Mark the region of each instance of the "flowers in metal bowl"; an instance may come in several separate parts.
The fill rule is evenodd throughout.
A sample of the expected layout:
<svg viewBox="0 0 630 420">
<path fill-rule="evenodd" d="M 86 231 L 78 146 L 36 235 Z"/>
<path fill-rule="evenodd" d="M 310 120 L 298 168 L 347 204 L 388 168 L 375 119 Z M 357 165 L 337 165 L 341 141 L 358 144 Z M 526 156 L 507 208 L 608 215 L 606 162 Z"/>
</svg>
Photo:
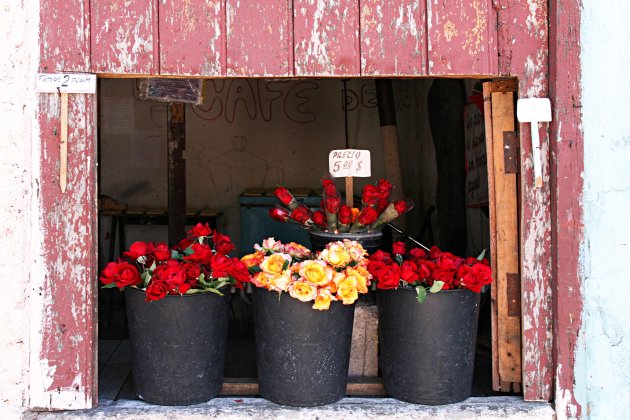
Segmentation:
<svg viewBox="0 0 630 420">
<path fill-rule="evenodd" d="M 241 260 L 248 268 L 251 275 L 251 285 L 280 293 L 285 292 L 294 298 L 304 302 L 313 302 L 313 309 L 328 310 L 332 301 L 340 301 L 344 304 L 351 305 L 357 300 L 360 294 L 368 292 L 372 277 L 367 268 L 368 263 L 366 250 L 357 242 L 346 240 L 329 243 L 324 250 L 315 254 L 303 246 L 293 242 L 285 244 L 272 238 L 268 238 L 260 245 L 256 244 L 254 253 L 244 256 Z"/>
<path fill-rule="evenodd" d="M 227 256 L 235 248 L 229 237 L 211 229 L 208 224 L 198 224 L 188 232 L 189 236 L 171 249 L 164 243 L 154 244 L 150 242 L 135 241 L 117 262 L 109 262 L 102 272 L 100 279 L 105 288 L 123 288 L 129 286 L 146 291 L 146 301 L 155 301 L 174 294 L 180 295 L 210 292 L 223 295 L 219 290 L 228 284 L 240 289 L 250 278 L 247 266 L 237 258 Z"/>
<path fill-rule="evenodd" d="M 420 248 L 413 248 L 408 251 L 404 242 L 394 242 L 392 254 L 380 250 L 369 256 L 368 270 L 373 275 L 377 289 L 396 289 L 400 287 L 415 287 L 419 302 L 424 302 L 428 293 L 436 293 L 442 290 L 466 288 L 476 293 L 480 292 L 483 286 L 491 283 L 492 277 L 490 265 L 487 259 L 483 258 L 485 251 L 478 258 L 472 257 L 462 258 L 448 252 L 442 252 L 436 245 L 427 250 Z"/>
<path fill-rule="evenodd" d="M 393 185 L 383 178 L 375 184 L 368 184 L 363 189 L 360 207 L 354 207 L 343 203 L 340 193 L 332 179 L 322 180 L 323 196 L 321 203 L 321 209 L 313 211 L 299 202 L 287 188 L 280 186 L 275 190 L 275 194 L 281 204 L 270 210 L 270 215 L 275 221 L 295 223 L 306 229 L 339 233 L 359 233 L 380 231 L 384 226 L 410 210 L 413 206 L 409 200 L 391 200 Z"/>
</svg>

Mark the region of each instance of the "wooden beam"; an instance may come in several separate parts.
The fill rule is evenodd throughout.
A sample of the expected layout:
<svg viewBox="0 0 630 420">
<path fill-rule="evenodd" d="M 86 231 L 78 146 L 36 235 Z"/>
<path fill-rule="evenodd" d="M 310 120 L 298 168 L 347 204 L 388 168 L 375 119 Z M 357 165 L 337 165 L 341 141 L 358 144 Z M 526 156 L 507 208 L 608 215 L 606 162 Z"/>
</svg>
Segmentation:
<svg viewBox="0 0 630 420">
<path fill-rule="evenodd" d="M 185 143 L 185 105 L 181 103 L 170 103 L 168 106 L 168 136 L 167 138 L 168 156 L 168 236 L 169 244 L 173 245 L 185 237 L 186 215 L 186 162 L 184 157 Z"/>
<path fill-rule="evenodd" d="M 259 387 L 256 378 L 226 378 L 219 395 L 228 395 L 247 396 L 260 395 Z M 381 378 L 370 378 L 361 380 L 350 380 L 347 385 L 347 396 L 387 396 Z"/>
</svg>

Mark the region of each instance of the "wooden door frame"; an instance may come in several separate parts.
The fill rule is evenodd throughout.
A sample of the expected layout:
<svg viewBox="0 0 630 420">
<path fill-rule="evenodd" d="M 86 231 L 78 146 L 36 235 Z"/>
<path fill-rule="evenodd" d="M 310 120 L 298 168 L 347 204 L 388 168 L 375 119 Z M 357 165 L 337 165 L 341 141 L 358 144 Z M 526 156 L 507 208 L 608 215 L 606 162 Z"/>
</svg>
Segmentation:
<svg viewBox="0 0 630 420">
<path fill-rule="evenodd" d="M 574 373 L 573 356 L 581 321 L 582 298 L 579 253 L 583 241 L 582 208 L 573 204 L 582 195 L 583 135 L 581 131 L 579 38 L 580 0 L 487 0 L 487 5 L 496 12 L 496 33 L 491 37 L 498 55 L 496 76 L 518 77 L 520 97 L 551 97 L 555 121 L 539 129 L 545 160 L 543 167 L 544 188 L 536 190 L 532 186 L 530 131 L 528 125 L 520 124 L 522 167 L 521 259 L 523 319 L 523 376 L 525 398 L 534 400 L 555 400 L 558 413 L 581 413 L 573 392 Z M 70 100 L 69 136 L 71 145 L 69 187 L 65 195 L 59 191 L 57 176 L 58 154 L 58 101 L 52 94 L 38 94 L 38 130 L 34 130 L 34 219 L 40 222 L 31 239 L 34 262 L 30 272 L 32 277 L 29 407 L 45 409 L 89 408 L 96 403 L 96 254 L 97 248 L 96 117 L 96 97 L 86 95 L 73 95 Z M 41 0 L 40 5 L 39 70 L 43 72 L 66 71 L 93 72 L 90 0 Z M 447 66 L 433 67 L 428 65 L 419 69 L 425 74 L 397 74 L 392 76 L 470 76 L 465 65 L 453 75 Z M 128 68 L 122 76 L 148 75 Z M 289 48 L 289 66 L 295 62 L 294 51 Z M 204 77 L 226 77 L 226 73 L 200 75 Z M 268 76 L 286 77 L 296 73 L 290 68 L 288 73 Z M 355 77 L 374 77 L 359 70 Z M 491 59 L 485 69 L 495 67 Z M 454 52 L 445 48 L 447 57 Z"/>
</svg>

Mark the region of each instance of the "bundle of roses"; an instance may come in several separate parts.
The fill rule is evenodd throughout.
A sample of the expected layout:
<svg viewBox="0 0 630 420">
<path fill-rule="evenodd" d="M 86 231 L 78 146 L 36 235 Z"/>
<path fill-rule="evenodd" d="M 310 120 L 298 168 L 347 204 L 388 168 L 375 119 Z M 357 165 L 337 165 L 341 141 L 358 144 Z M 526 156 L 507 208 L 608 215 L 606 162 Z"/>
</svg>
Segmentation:
<svg viewBox="0 0 630 420">
<path fill-rule="evenodd" d="M 395 289 L 399 287 L 415 287 L 418 295 L 418 301 L 423 302 L 426 298 L 427 292 L 434 293 L 444 290 L 466 288 L 476 293 L 480 292 L 483 286 L 491 283 L 492 277 L 488 260 L 483 258 L 484 252 L 478 257 L 461 258 L 448 252 L 442 252 L 438 247 L 434 246 L 428 252 L 421 248 L 414 248 L 407 252 L 405 244 L 397 241 L 393 246 L 392 254 L 380 250 L 370 256 L 368 269 L 374 278 L 378 289 Z"/>
<path fill-rule="evenodd" d="M 294 243 L 283 244 L 269 237 L 261 245 L 255 244 L 256 252 L 245 256 L 241 259 L 252 273 L 251 284 L 271 291 L 288 292 L 290 296 L 304 302 L 314 301 L 313 309 L 328 310 L 332 301 L 341 301 L 348 306 L 357 300 L 360 293 L 367 293 L 371 278 L 367 268 L 367 253 L 358 242 L 346 240 L 329 243 L 324 250 L 315 255 L 309 250 L 301 245 Z"/>
<path fill-rule="evenodd" d="M 379 231 L 383 226 L 392 221 L 411 209 L 412 205 L 408 201 L 400 200 L 389 200 L 393 187 L 387 180 L 381 179 L 376 185 L 368 184 L 363 189 L 360 209 L 343 204 L 339 190 L 331 179 L 324 179 L 322 183 L 323 189 L 323 199 L 321 203 L 321 210 L 313 211 L 297 201 L 287 188 L 280 186 L 275 190 L 275 194 L 281 204 L 270 210 L 270 215 L 275 221 L 296 223 L 307 229 L 340 233 L 357 233 Z"/>
<path fill-rule="evenodd" d="M 108 263 L 102 272 L 100 279 L 105 288 L 132 286 L 146 291 L 146 301 L 160 300 L 169 294 L 189 294 L 211 292 L 222 295 L 219 289 L 229 284 L 239 288 L 245 283 L 249 282 L 250 276 L 246 266 L 237 258 L 230 258 L 227 254 L 235 248 L 229 237 L 216 231 L 213 233 L 207 223 L 203 225 L 199 223 L 188 232 L 190 236 L 171 249 L 164 242 L 155 245 L 151 242 L 134 242 L 128 251 L 123 253 L 124 258 Z M 213 246 L 209 244 L 210 239 Z"/>
</svg>

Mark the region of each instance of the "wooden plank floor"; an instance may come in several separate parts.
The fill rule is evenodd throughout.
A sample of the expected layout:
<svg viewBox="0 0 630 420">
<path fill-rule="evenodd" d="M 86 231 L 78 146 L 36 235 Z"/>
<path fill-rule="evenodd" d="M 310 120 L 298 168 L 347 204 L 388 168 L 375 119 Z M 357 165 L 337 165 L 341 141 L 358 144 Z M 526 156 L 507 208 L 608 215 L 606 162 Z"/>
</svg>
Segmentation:
<svg viewBox="0 0 630 420">
<path fill-rule="evenodd" d="M 131 354 L 128 340 L 99 340 L 99 400 L 138 400 L 137 396 L 134 394 L 131 371 Z M 362 397 L 368 396 L 383 397 L 387 396 L 380 378 L 370 379 L 350 379 L 347 391 L 349 396 Z M 227 396 L 255 396 L 259 395 L 258 385 L 255 378 L 226 378 L 221 394 Z M 474 382 L 472 396 L 485 396 L 489 395 L 478 384 Z"/>
</svg>

